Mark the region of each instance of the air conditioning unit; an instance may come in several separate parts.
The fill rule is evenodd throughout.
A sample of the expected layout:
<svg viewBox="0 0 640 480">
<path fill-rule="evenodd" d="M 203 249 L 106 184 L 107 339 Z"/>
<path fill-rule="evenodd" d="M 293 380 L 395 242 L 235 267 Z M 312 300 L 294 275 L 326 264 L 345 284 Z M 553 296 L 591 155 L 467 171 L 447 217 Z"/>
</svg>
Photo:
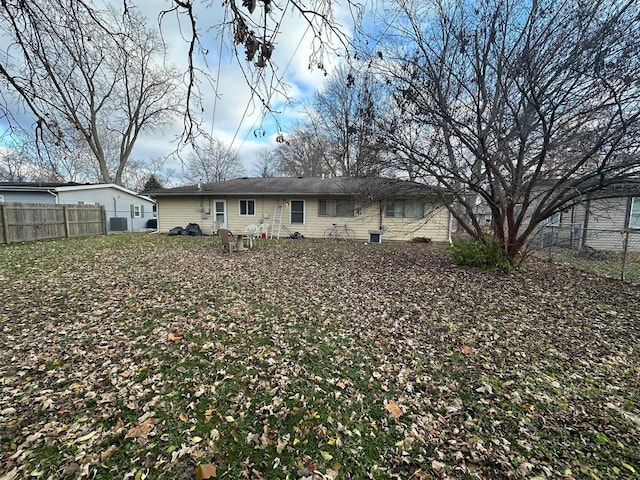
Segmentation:
<svg viewBox="0 0 640 480">
<path fill-rule="evenodd" d="M 369 235 L 369 243 L 381 243 L 382 239 L 383 230 L 370 230 L 368 231 Z"/>
<path fill-rule="evenodd" d="M 125 217 L 111 217 L 109 220 L 110 231 L 127 231 L 128 229 L 128 219 Z"/>
</svg>

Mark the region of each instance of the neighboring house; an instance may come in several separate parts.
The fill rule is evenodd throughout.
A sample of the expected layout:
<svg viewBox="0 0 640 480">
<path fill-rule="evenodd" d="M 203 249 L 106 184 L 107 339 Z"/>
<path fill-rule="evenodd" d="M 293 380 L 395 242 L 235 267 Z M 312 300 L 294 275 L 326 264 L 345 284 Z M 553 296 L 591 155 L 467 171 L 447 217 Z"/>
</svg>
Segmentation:
<svg viewBox="0 0 640 480">
<path fill-rule="evenodd" d="M 334 224 L 345 225 L 354 232 L 356 239 L 369 241 L 392 240 L 407 240 L 418 237 L 425 237 L 437 242 L 450 242 L 450 216 L 447 209 L 438 198 L 434 189 L 425 185 L 398 180 L 339 177 L 279 178 L 243 178 L 217 183 L 192 185 L 146 192 L 157 200 L 158 231 L 167 232 L 175 226 L 185 227 L 189 223 L 197 223 L 205 233 L 210 234 L 223 227 L 240 233 L 248 225 L 268 225 L 269 237 L 288 236 L 295 231 L 307 238 L 322 238 L 325 230 Z"/>
<path fill-rule="evenodd" d="M 147 222 L 155 218 L 154 207 L 155 203 L 152 199 L 120 186 L 112 184 L 47 183 L 43 182 L 0 182 L 0 202 L 23 203 L 74 204 L 94 204 L 104 206 L 106 215 L 107 231 L 135 231 L 147 228 Z"/>
<path fill-rule="evenodd" d="M 617 188 L 613 188 L 605 192 L 611 198 L 597 198 L 587 199 L 582 203 L 562 213 L 556 224 L 560 226 L 572 223 L 574 245 L 602 250 L 622 251 L 624 247 L 623 241 L 628 238 L 628 251 L 640 252 L 640 185 L 625 185 Z M 628 230 L 629 235 L 625 235 Z"/>
<path fill-rule="evenodd" d="M 640 252 L 640 184 L 629 184 L 609 187 L 593 195 L 587 196 L 579 203 L 556 214 L 549 218 L 544 224 L 539 235 L 541 246 L 558 245 L 579 249 L 587 247 L 598 250 L 619 251 L 624 249 L 624 241 L 628 237 L 628 243 L 627 247 L 629 251 Z"/>
<path fill-rule="evenodd" d="M 629 251 L 640 252 L 640 178 L 633 183 L 610 186 L 592 194 L 583 196 L 576 204 L 556 213 L 539 225 L 537 230 L 528 240 L 532 248 L 543 248 L 555 245 L 574 249 L 590 248 L 598 250 L 623 251 L 625 240 Z M 475 214 L 479 224 L 492 228 L 492 215 L 487 203 L 481 202 L 475 207 Z M 534 196 L 541 196 L 553 189 L 555 180 L 540 181 Z M 534 211 L 535 201 L 529 207 L 528 212 Z M 516 204 L 516 215 L 523 206 Z M 527 225 L 528 218 L 522 224 Z"/>
</svg>

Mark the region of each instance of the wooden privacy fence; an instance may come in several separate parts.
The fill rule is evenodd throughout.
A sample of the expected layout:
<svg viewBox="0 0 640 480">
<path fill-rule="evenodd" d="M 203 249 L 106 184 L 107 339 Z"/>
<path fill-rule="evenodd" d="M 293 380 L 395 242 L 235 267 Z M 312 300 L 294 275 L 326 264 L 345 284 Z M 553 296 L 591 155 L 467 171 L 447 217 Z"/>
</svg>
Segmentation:
<svg viewBox="0 0 640 480">
<path fill-rule="evenodd" d="M 106 234 L 106 216 L 104 207 L 99 205 L 70 205 L 23 203 L 0 203 L 0 243 L 6 244 L 25 241 L 33 241 L 47 239 L 76 237 L 100 234 Z"/>
</svg>

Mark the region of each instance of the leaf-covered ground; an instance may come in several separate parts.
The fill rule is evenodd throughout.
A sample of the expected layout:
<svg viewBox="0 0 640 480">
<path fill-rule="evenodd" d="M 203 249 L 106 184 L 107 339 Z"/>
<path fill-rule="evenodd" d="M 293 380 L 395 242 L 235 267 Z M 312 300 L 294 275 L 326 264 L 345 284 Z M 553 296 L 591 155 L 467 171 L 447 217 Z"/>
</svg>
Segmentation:
<svg viewBox="0 0 640 480">
<path fill-rule="evenodd" d="M 638 287 L 540 263 L 515 276 L 499 276 L 452 266 L 445 248 L 416 244 L 368 244 L 300 241 L 262 242 L 250 252 L 223 255 L 217 239 L 130 235 L 0 246 L 0 472 L 1 478 L 193 478 L 197 465 L 208 465 L 198 473 L 217 478 L 412 478 L 417 479 L 462 478 L 640 478 L 640 292 Z"/>
</svg>

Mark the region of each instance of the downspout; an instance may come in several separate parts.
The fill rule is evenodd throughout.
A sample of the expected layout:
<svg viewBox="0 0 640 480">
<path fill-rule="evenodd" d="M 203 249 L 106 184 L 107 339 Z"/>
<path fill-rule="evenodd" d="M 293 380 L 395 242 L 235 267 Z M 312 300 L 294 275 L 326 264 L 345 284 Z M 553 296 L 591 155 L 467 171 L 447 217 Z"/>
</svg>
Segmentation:
<svg viewBox="0 0 640 480">
<path fill-rule="evenodd" d="M 59 198 L 55 190 L 47 190 L 47 193 L 51 194 L 55 199 L 55 204 L 59 204 Z"/>
<path fill-rule="evenodd" d="M 381 199 L 379 202 L 379 230 L 382 231 L 383 226 L 382 221 L 383 223 L 383 203 Z"/>
</svg>

